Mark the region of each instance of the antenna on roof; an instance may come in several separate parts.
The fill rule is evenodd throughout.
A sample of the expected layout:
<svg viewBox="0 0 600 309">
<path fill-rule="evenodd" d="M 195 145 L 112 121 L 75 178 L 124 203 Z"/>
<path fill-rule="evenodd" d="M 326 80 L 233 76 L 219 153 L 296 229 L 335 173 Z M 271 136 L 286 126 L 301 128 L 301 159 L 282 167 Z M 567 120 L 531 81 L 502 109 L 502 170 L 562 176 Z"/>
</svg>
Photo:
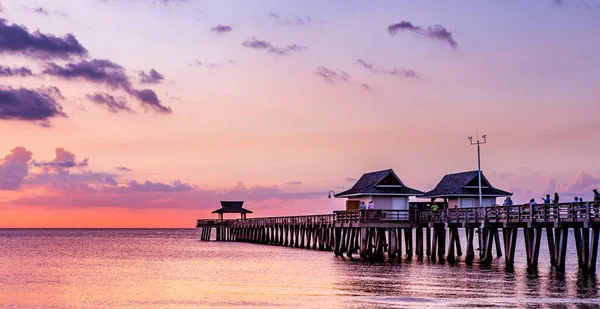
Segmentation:
<svg viewBox="0 0 600 309">
<path fill-rule="evenodd" d="M 480 141 L 479 138 L 478 129 L 477 131 L 477 137 L 476 142 L 473 142 L 473 138 L 472 136 L 468 138 L 470 142 L 471 145 L 477 145 L 478 155 L 478 179 L 479 199 L 479 207 L 482 207 L 482 195 L 481 180 L 480 151 L 480 145 L 486 143 L 486 135 L 485 134 L 481 136 L 483 140 L 484 141 Z"/>
</svg>

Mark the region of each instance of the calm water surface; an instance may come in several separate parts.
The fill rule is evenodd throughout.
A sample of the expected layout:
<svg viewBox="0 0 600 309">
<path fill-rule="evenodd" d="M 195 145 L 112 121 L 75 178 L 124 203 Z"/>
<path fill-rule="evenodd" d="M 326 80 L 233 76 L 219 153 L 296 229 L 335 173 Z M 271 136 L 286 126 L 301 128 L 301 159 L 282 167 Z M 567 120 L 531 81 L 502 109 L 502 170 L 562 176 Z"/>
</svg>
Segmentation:
<svg viewBox="0 0 600 309">
<path fill-rule="evenodd" d="M 453 265 L 411 261 L 377 263 L 354 261 L 334 257 L 333 253 L 240 243 L 199 242 L 199 231 L 192 229 L 58 229 L 14 230 L 0 230 L 0 308 L 206 308 L 210 307 L 227 308 L 470 308 L 494 307 L 513 308 L 600 308 L 600 292 L 597 280 L 577 272 L 575 251 L 570 249 L 566 274 L 555 273 L 548 267 L 546 247 L 540 251 L 540 269 L 536 272 L 527 272 L 523 264 L 523 246 L 519 246 L 514 269 L 506 270 L 500 258 L 490 267 L 460 263 Z"/>
</svg>

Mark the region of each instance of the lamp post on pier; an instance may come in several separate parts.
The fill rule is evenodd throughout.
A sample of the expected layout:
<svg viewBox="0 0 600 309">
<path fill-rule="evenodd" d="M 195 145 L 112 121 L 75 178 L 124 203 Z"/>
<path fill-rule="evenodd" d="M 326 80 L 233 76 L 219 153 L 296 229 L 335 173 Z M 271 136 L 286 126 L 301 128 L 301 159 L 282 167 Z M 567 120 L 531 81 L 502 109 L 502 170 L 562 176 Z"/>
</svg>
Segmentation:
<svg viewBox="0 0 600 309">
<path fill-rule="evenodd" d="M 330 198 L 335 195 L 335 192 L 333 190 L 329 190 L 328 194 L 328 198 Z"/>
<path fill-rule="evenodd" d="M 482 136 L 483 141 L 479 141 L 479 135 L 477 132 L 477 135 L 476 142 L 473 142 L 473 137 L 468 137 L 469 140 L 471 145 L 477 145 L 478 161 L 478 179 L 479 199 L 479 207 L 483 207 L 482 200 L 481 176 L 480 155 L 480 145 L 486 143 L 486 135 L 482 135 L 481 138 Z"/>
</svg>

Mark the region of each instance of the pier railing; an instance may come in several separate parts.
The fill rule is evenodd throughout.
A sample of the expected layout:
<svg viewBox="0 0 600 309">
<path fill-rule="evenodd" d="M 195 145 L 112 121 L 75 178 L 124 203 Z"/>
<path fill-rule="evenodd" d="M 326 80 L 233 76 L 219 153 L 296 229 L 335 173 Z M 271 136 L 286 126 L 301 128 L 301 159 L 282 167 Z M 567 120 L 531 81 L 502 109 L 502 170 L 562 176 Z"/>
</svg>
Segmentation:
<svg viewBox="0 0 600 309">
<path fill-rule="evenodd" d="M 221 221 L 217 220 L 197 219 L 197 226 L 208 225 L 258 225 L 262 226 L 273 225 L 327 225 L 333 223 L 333 214 L 323 214 L 319 215 L 292 216 L 274 217 L 249 218 L 245 219 L 233 219 Z"/>
<path fill-rule="evenodd" d="M 421 223 L 480 223 L 484 222 L 489 223 L 557 223 L 580 222 L 600 222 L 600 202 L 579 202 L 577 203 L 541 204 L 529 205 L 499 206 L 464 208 L 455 208 L 434 212 L 428 210 L 419 212 L 419 218 Z"/>
<path fill-rule="evenodd" d="M 340 211 L 334 211 L 334 221 L 341 223 L 359 222 L 366 223 L 379 223 L 410 222 L 414 222 L 416 218 L 416 212 L 412 210 L 381 210 L 375 209 L 373 210 L 362 210 Z"/>
<path fill-rule="evenodd" d="M 600 223 L 600 202 L 580 202 L 578 203 L 570 203 L 504 206 L 475 207 L 465 208 L 453 208 L 436 211 L 415 209 L 405 210 L 361 210 L 335 211 L 331 214 L 255 218 L 224 220 L 199 219 L 196 226 L 212 225 L 327 225 L 338 223 L 412 223 L 416 224 L 437 223 L 460 224 L 495 223 L 544 223 L 593 222 Z"/>
</svg>

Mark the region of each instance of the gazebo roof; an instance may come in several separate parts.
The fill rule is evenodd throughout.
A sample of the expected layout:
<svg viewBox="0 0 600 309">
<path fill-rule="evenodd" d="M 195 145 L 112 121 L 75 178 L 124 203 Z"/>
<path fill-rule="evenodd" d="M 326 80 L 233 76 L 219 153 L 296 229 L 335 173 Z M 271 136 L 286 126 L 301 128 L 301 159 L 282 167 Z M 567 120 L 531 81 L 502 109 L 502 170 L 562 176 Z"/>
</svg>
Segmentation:
<svg viewBox="0 0 600 309">
<path fill-rule="evenodd" d="M 352 197 L 366 195 L 376 195 L 399 196 L 419 196 L 423 194 L 421 191 L 405 186 L 392 169 L 387 169 L 363 174 L 361 178 L 356 183 L 352 188 L 341 193 L 335 194 L 335 198 Z"/>
<path fill-rule="evenodd" d="M 460 196 L 478 196 L 478 171 L 470 171 L 466 172 L 463 172 L 445 175 L 435 188 L 422 196 L 425 198 L 430 198 Z M 482 196 L 491 197 L 511 196 L 512 193 L 495 188 L 491 184 L 481 171 L 481 176 Z"/>
<path fill-rule="evenodd" d="M 242 207 L 242 206 L 244 202 L 242 201 L 221 201 L 221 208 L 214 211 L 211 213 L 217 213 L 221 214 L 226 213 L 241 213 L 239 214 L 253 213 L 253 212 L 249 210 Z"/>
</svg>

